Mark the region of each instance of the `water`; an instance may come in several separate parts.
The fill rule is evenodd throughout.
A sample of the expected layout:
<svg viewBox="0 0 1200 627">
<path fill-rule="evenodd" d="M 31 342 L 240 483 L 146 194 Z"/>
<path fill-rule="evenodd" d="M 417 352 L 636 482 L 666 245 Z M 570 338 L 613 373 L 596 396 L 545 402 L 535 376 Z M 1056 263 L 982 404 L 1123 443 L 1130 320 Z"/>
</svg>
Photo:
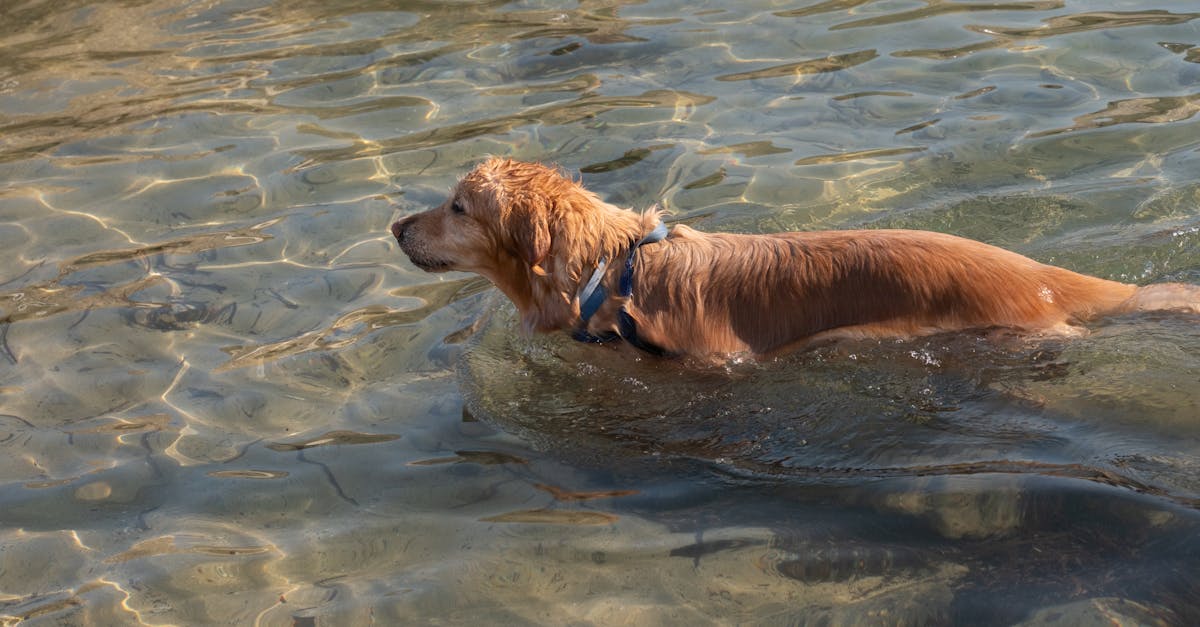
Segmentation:
<svg viewBox="0 0 1200 627">
<path fill-rule="evenodd" d="M 392 218 L 436 204 L 456 178 L 487 153 L 554 162 L 581 173 L 589 187 L 623 206 L 664 205 L 676 223 L 741 232 L 858 227 L 920 228 L 959 233 L 1107 279 L 1200 281 L 1200 8 L 1193 2 L 979 2 L 832 0 L 825 2 L 344 2 L 27 0 L 0 7 L 0 522 L 0 624 L 615 624 L 1195 624 L 1200 621 L 1200 331 L 1194 318 L 1162 315 L 1110 319 L 1076 341 L 990 341 L 968 334 L 900 342 L 841 344 L 767 363 L 705 368 L 625 358 L 558 337 L 521 338 L 510 307 L 476 277 L 422 274 L 403 258 L 386 230 Z"/>
</svg>

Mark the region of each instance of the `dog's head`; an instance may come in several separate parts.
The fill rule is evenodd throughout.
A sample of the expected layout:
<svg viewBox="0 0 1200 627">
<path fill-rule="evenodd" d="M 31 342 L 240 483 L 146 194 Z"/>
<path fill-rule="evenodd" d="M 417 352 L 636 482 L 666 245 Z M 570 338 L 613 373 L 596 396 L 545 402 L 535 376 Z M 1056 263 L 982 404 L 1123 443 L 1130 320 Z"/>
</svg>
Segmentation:
<svg viewBox="0 0 1200 627">
<path fill-rule="evenodd" d="M 579 312 L 575 297 L 582 272 L 603 257 L 612 255 L 641 235 L 645 220 L 657 220 L 656 214 L 639 215 L 609 205 L 558 170 L 544 165 L 491 157 L 462 178 L 441 206 L 394 222 L 390 230 L 414 265 L 431 272 L 455 270 L 474 272 L 491 279 L 520 309 L 526 327 L 534 331 L 568 327 Z"/>
<path fill-rule="evenodd" d="M 540 265 L 549 253 L 551 245 L 551 221 L 555 215 L 557 202 L 574 184 L 556 171 L 543 165 L 493 158 L 481 164 L 460 180 L 446 200 L 434 209 L 407 217 L 392 224 L 391 231 L 412 262 L 424 270 L 433 272 L 455 270 L 475 272 L 490 277 L 498 269 L 511 267 L 514 260 L 537 273 L 542 270 Z"/>
</svg>

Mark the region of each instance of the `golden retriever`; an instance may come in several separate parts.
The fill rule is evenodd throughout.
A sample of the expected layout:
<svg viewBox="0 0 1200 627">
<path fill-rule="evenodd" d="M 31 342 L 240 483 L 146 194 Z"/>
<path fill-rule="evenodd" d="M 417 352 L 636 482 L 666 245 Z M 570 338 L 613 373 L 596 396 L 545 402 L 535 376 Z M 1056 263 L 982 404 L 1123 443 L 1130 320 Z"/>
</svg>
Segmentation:
<svg viewBox="0 0 1200 627">
<path fill-rule="evenodd" d="M 956 330 L 1002 328 L 1027 332 L 1070 333 L 1082 322 L 1107 314 L 1169 308 L 1200 313 L 1200 287 L 1183 284 L 1161 284 L 1142 287 L 1083 275 L 986 244 L 946 234 L 909 230 L 857 230 L 754 235 L 701 232 L 679 224 L 662 240 L 649 236 L 661 222 L 657 209 L 636 213 L 608 204 L 557 169 L 538 164 L 491 157 L 465 176 L 441 206 L 392 223 L 391 231 L 413 264 L 429 272 L 454 270 L 475 272 L 491 280 L 516 306 L 527 331 L 573 330 L 577 338 L 595 341 L 619 339 L 651 353 L 709 358 L 743 353 L 762 358 L 830 339 L 854 337 L 908 337 Z"/>
</svg>

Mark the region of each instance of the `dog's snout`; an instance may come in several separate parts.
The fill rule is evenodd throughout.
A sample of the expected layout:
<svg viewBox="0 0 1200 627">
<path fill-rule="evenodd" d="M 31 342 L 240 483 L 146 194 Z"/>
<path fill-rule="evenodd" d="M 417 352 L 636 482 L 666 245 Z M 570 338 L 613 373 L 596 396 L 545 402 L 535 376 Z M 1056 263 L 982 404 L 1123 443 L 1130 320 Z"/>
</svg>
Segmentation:
<svg viewBox="0 0 1200 627">
<path fill-rule="evenodd" d="M 391 232 L 398 242 L 400 242 L 405 231 L 411 223 L 412 219 L 410 217 L 395 222 L 390 226 Z"/>
</svg>

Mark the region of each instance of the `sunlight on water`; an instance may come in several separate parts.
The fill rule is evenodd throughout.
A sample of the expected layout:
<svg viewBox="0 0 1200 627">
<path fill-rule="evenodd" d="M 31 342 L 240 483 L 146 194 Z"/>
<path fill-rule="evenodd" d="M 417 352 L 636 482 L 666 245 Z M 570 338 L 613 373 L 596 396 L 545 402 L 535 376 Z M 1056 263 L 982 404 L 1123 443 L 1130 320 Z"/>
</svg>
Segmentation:
<svg viewBox="0 0 1200 627">
<path fill-rule="evenodd" d="M 1016 1 L 618 2 L 146 1 L 29 0 L 0 8 L 0 480 L 0 625 L 21 624 L 797 624 L 1195 624 L 1200 621 L 1200 448 L 1200 331 L 1188 316 L 1132 316 L 1097 323 L 1084 338 L 1055 341 L 958 336 L 830 346 L 773 361 L 716 367 L 638 359 L 557 336 L 521 336 L 510 306 L 477 276 L 423 274 L 402 257 L 386 228 L 393 219 L 437 204 L 455 180 L 486 154 L 560 163 L 610 202 L 638 209 L 659 203 L 674 221 L 705 230 L 760 232 L 830 228 L 918 228 L 962 234 L 1089 274 L 1136 283 L 1200 280 L 1200 13 L 1193 2 Z"/>
</svg>

